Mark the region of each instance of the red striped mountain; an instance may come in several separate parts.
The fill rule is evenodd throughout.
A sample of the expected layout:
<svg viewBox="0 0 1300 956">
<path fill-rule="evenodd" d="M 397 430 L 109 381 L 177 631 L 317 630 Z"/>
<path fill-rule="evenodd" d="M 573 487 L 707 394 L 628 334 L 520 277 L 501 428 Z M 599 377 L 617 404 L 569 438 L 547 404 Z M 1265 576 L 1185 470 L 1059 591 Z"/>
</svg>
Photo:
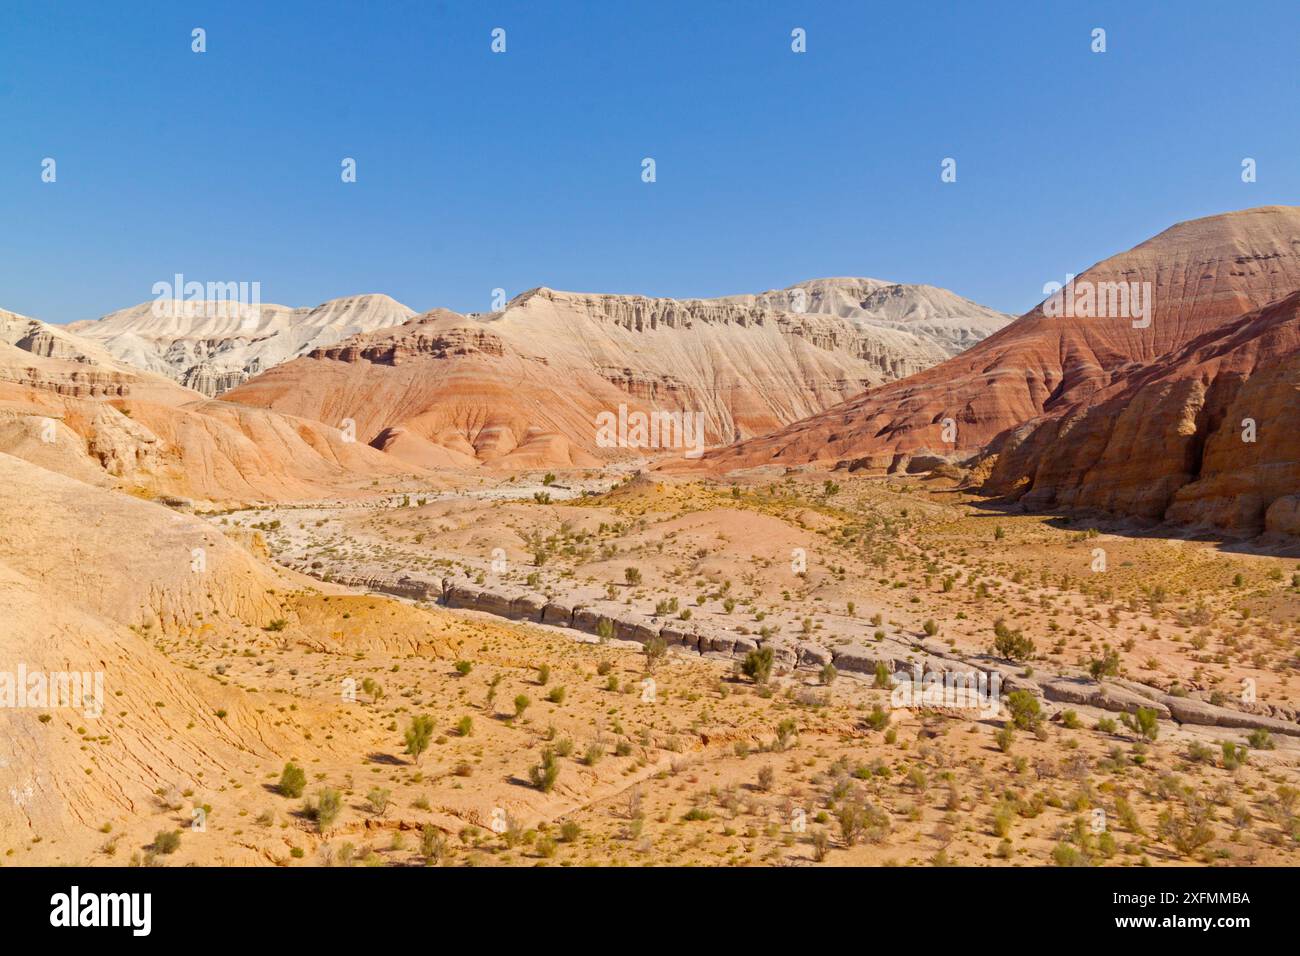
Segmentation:
<svg viewBox="0 0 1300 956">
<path fill-rule="evenodd" d="M 1016 430 L 1002 442 L 984 490 L 1016 497 L 1032 508 L 1087 508 L 1158 521 L 1165 520 L 1251 534 L 1263 531 L 1300 535 L 1300 291 L 1204 334 L 1158 362 L 1123 375 L 1068 414 L 1043 418 Z"/>
<path fill-rule="evenodd" d="M 705 464 L 717 469 L 815 463 L 885 471 L 917 467 L 936 457 L 966 459 L 995 448 L 1017 428 L 1038 419 L 1074 415 L 1125 387 L 1144 368 L 1165 361 L 1205 335 L 1220 332 L 1243 315 L 1300 289 L 1300 208 L 1273 205 L 1180 223 L 1130 250 L 1095 265 L 1077 277 L 1073 291 L 1097 289 L 1104 299 L 1115 282 L 1149 290 L 1150 322 L 1128 315 L 1093 317 L 1059 314 L 1046 302 L 958 356 L 925 371 L 867 391 L 842 404 L 769 434 L 707 454 Z"/>
<path fill-rule="evenodd" d="M 571 293 L 539 288 L 519 295 L 502 312 L 474 317 L 437 309 L 398 326 L 360 334 L 269 370 L 222 396 L 233 402 L 261 406 L 338 426 L 354 421 L 357 438 L 422 467 L 491 464 L 503 467 L 589 466 L 606 459 L 658 453 L 658 449 L 607 447 L 599 440 L 597 420 L 602 413 L 691 413 L 702 417 L 706 443 L 721 444 L 767 432 L 838 403 L 866 388 L 921 370 L 951 355 L 963 340 L 984 338 L 1005 317 L 942 290 L 861 279 L 830 279 L 756 296 L 706 301 Z"/>
</svg>

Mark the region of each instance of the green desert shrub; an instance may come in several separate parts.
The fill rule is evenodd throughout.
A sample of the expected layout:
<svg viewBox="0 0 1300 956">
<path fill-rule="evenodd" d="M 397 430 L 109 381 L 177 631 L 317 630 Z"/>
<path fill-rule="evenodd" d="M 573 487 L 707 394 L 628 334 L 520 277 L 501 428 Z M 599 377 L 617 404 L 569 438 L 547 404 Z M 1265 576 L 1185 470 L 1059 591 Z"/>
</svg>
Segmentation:
<svg viewBox="0 0 1300 956">
<path fill-rule="evenodd" d="M 283 796 L 294 798 L 301 797 L 306 783 L 306 776 L 304 771 L 291 762 L 285 764 L 277 788 L 279 793 Z"/>
<path fill-rule="evenodd" d="M 773 650 L 769 647 L 762 647 L 747 653 L 741 664 L 742 673 L 757 684 L 766 683 L 770 676 L 773 664 Z"/>
</svg>

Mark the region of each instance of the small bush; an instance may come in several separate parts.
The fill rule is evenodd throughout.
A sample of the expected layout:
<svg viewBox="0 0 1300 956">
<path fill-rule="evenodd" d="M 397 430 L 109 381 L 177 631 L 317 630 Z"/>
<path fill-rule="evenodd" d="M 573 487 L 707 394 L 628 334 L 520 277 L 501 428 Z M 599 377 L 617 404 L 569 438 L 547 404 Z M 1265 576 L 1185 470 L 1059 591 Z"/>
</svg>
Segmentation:
<svg viewBox="0 0 1300 956">
<path fill-rule="evenodd" d="M 813 854 L 815 861 L 819 862 L 823 862 L 829 854 L 830 844 L 830 839 L 828 833 L 823 829 L 819 829 L 813 832 L 812 838 Z"/>
<path fill-rule="evenodd" d="M 1017 729 L 1034 731 L 1041 719 L 1041 709 L 1037 698 L 1027 690 L 1018 690 L 1010 693 L 1007 697 L 1007 704 L 1011 717 L 1011 721 Z"/>
<path fill-rule="evenodd" d="M 1247 739 L 1248 746 L 1252 749 L 1257 750 L 1272 750 L 1276 746 L 1269 732 L 1262 728 L 1257 728 L 1250 733 Z"/>
<path fill-rule="evenodd" d="M 652 637 L 644 646 L 645 666 L 646 672 L 652 672 L 667 655 L 667 643 L 662 637 Z"/>
<path fill-rule="evenodd" d="M 890 719 L 889 714 L 877 703 L 865 719 L 866 724 L 873 730 L 878 731 L 884 730 L 889 725 Z"/>
<path fill-rule="evenodd" d="M 277 789 L 282 796 L 294 798 L 301 797 L 306 783 L 306 776 L 303 770 L 290 762 L 285 764 Z"/>
<path fill-rule="evenodd" d="M 151 846 L 153 852 L 164 855 L 173 853 L 179 848 L 181 840 L 181 834 L 179 830 L 172 831 L 161 831 L 157 833 Z"/>
<path fill-rule="evenodd" d="M 426 824 L 421 828 L 420 849 L 421 855 L 429 865 L 436 864 L 446 853 L 446 842 L 442 833 L 431 824 Z"/>
<path fill-rule="evenodd" d="M 530 773 L 530 778 L 534 786 L 545 793 L 549 793 L 553 788 L 558 778 L 560 768 L 554 750 L 546 747 L 542 754 L 541 763 L 531 768 Z"/>
<path fill-rule="evenodd" d="M 1014 728 L 1011 722 L 1007 722 L 1002 728 L 995 733 L 995 741 L 1000 751 L 1007 754 L 1011 751 L 1014 740 L 1015 734 Z"/>
<path fill-rule="evenodd" d="M 882 661 L 877 661 L 874 669 L 873 686 L 878 689 L 888 689 L 891 685 L 891 676 L 887 665 Z"/>
<path fill-rule="evenodd" d="M 1003 619 L 998 619 L 994 626 L 994 650 L 998 656 L 1011 661 L 1027 661 L 1033 656 L 1035 648 L 1032 639 L 1023 635 L 1021 631 L 1009 629 Z"/>
<path fill-rule="evenodd" d="M 1157 739 L 1159 733 L 1157 714 L 1155 710 L 1146 708 L 1139 708 L 1135 715 L 1125 713 L 1121 715 L 1121 722 L 1128 728 L 1147 740 L 1153 741 Z"/>
<path fill-rule="evenodd" d="M 752 651 L 748 652 L 742 662 L 741 667 L 742 672 L 756 684 L 765 684 L 770 676 L 773 664 L 773 650 L 769 647 L 763 647 Z"/>
<path fill-rule="evenodd" d="M 389 805 L 391 797 L 391 792 L 387 789 L 377 787 L 370 790 L 367 796 L 367 801 L 372 811 L 377 815 L 383 815 Z"/>
<path fill-rule="evenodd" d="M 1118 675 L 1120 662 L 1119 653 L 1106 646 L 1102 658 L 1091 660 L 1089 667 L 1090 673 L 1094 680 L 1100 681 L 1107 677 L 1113 677 Z"/>
<path fill-rule="evenodd" d="M 426 715 L 419 715 L 413 718 L 404 736 L 406 747 L 406 753 L 414 758 L 415 762 L 418 764 L 420 757 L 428 748 L 432 740 L 434 729 L 433 718 Z"/>
<path fill-rule="evenodd" d="M 309 803 L 305 808 L 308 816 L 315 821 L 319 832 L 324 834 L 337 818 L 342 808 L 342 799 L 339 791 L 331 788 L 324 788 L 318 792 L 316 803 Z"/>
<path fill-rule="evenodd" d="M 1249 752 L 1245 746 L 1234 744 L 1230 741 L 1222 741 L 1221 748 L 1224 769 L 1235 771 L 1247 762 Z"/>
</svg>

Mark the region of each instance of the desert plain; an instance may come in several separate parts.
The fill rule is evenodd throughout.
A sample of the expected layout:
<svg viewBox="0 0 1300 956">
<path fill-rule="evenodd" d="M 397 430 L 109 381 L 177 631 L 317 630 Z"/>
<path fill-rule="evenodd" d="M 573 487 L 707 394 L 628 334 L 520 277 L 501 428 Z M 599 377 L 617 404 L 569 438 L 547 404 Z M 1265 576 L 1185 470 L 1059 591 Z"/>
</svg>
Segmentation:
<svg viewBox="0 0 1300 956">
<path fill-rule="evenodd" d="M 0 704 L 0 864 L 136 866 L 1150 866 L 1295 864 L 1300 833 L 1300 523 L 1294 423 L 1300 331 L 1300 210 L 1269 206 L 1180 224 L 1080 276 L 1148 279 L 1155 293 L 1149 316 L 1060 317 L 1043 304 L 1016 320 L 936 288 L 841 277 L 708 301 L 528 290 L 494 314 L 417 313 L 383 296 L 357 296 L 311 308 L 270 307 L 254 336 L 238 321 L 179 321 L 142 306 L 66 327 L 0 313 Z M 596 415 L 696 414 L 708 449 L 609 447 L 597 438 Z M 27 694 L 14 675 L 87 676 L 80 700 Z"/>
</svg>

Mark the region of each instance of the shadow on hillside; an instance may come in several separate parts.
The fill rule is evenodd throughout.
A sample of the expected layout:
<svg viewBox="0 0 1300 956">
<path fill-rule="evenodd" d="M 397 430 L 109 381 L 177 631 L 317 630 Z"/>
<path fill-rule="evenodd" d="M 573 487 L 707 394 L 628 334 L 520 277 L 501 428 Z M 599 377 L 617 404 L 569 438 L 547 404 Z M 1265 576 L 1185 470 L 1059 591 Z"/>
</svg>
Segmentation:
<svg viewBox="0 0 1300 956">
<path fill-rule="evenodd" d="M 1001 516 L 1045 516 L 1047 525 L 1066 531 L 1080 532 L 1092 530 L 1105 534 L 1132 538 L 1138 540 L 1167 541 L 1173 540 L 1209 544 L 1222 553 L 1283 558 L 1300 558 L 1300 540 L 1273 535 L 1261 535 L 1252 537 L 1234 536 L 1204 528 L 1141 522 L 1135 519 L 1124 519 L 1098 512 L 1067 513 L 1026 509 L 1018 503 L 1000 497 L 967 502 L 973 507 L 984 513 L 978 517 L 991 519 Z"/>
</svg>

